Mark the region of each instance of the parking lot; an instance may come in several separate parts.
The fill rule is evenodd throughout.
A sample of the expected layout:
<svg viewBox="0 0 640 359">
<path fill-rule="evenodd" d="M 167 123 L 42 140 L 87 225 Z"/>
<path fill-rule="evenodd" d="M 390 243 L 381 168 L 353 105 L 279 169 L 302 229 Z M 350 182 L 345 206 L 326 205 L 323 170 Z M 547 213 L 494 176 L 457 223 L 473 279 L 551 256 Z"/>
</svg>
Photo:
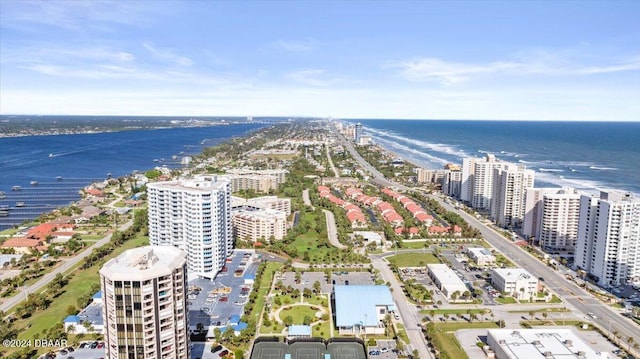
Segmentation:
<svg viewBox="0 0 640 359">
<path fill-rule="evenodd" d="M 219 273 L 213 281 L 206 279 L 196 279 L 189 282 L 189 317 L 190 329 L 195 331 L 199 323 L 206 328 L 210 326 L 225 327 L 233 315 L 241 316 L 248 297 L 253 286 L 252 282 L 258 266 L 258 260 L 253 251 L 236 250 L 232 257 L 228 258 L 225 271 Z"/>
<path fill-rule="evenodd" d="M 395 359 L 398 357 L 398 353 L 397 353 L 395 341 L 391 340 L 376 340 L 376 346 L 371 346 L 367 348 L 367 351 L 369 358 L 384 359 Z"/>
<path fill-rule="evenodd" d="M 76 348 L 71 348 L 67 347 L 64 351 L 60 350 L 51 351 L 57 355 L 55 357 L 49 356 L 47 358 L 79 359 L 95 359 L 104 358 L 106 354 L 104 346 L 104 342 L 100 341 L 88 341 L 86 342 L 81 342 L 80 347 Z M 41 356 L 41 358 L 45 358 L 47 356 Z"/>
<path fill-rule="evenodd" d="M 482 300 L 485 305 L 492 305 L 496 304 L 494 300 L 499 294 L 493 287 L 489 278 L 490 269 L 486 268 L 481 270 L 477 268 L 472 269 L 466 265 L 466 261 L 459 258 L 461 257 L 456 257 L 453 252 L 446 252 L 442 255 L 449 260 L 451 264 L 450 266 L 454 272 L 465 282 L 476 283 L 479 284 L 473 287 L 482 289 Z M 465 259 L 468 257 L 464 256 Z"/>
<path fill-rule="evenodd" d="M 227 348 L 222 347 L 216 351 L 214 346 L 214 352 L 212 352 L 212 343 L 193 343 L 191 347 L 191 358 L 196 359 L 216 359 L 220 358 L 221 353 L 224 357 L 225 350 L 228 352 Z"/>
<path fill-rule="evenodd" d="M 300 283 L 296 282 L 296 272 L 286 272 L 275 278 L 276 281 L 280 280 L 285 287 L 290 286 L 295 289 L 302 291 L 306 288 L 313 289 L 313 286 L 316 281 L 320 283 L 322 293 L 331 293 L 333 289 L 333 285 L 369 285 L 374 284 L 374 278 L 372 274 L 367 271 L 361 272 L 350 272 L 344 271 L 340 272 L 331 272 L 331 283 L 328 283 L 324 272 L 305 272 L 300 274 Z"/>
</svg>

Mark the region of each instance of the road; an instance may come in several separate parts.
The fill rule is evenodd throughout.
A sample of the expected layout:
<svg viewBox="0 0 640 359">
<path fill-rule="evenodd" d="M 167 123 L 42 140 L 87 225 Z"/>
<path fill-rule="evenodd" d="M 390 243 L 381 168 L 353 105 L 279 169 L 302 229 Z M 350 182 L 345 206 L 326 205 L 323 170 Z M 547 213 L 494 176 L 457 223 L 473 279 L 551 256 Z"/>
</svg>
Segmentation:
<svg viewBox="0 0 640 359">
<path fill-rule="evenodd" d="M 59 273 L 63 273 L 67 271 L 91 254 L 94 248 L 97 248 L 109 242 L 111 235 L 110 233 L 75 256 L 69 259 L 60 266 L 45 275 L 35 283 L 30 286 L 23 288 L 15 295 L 0 305 L 0 311 L 7 312 L 26 298 L 25 291 L 28 293 L 33 293 L 38 291 L 47 285 Z M 124 231 L 133 224 L 133 220 L 130 220 L 118 228 L 120 231 Z"/>
<path fill-rule="evenodd" d="M 381 255 L 370 255 L 369 257 L 374 268 L 378 270 L 383 280 L 389 283 L 392 290 L 392 295 L 396 308 L 400 315 L 413 350 L 417 349 L 419 353 L 419 357 L 424 359 L 433 357 L 431 352 L 427 348 L 427 342 L 419 325 L 421 316 L 417 314 L 417 309 L 407 301 L 404 296 L 403 291 L 397 279 L 394 274 L 383 259 Z"/>
<path fill-rule="evenodd" d="M 324 209 L 322 210 L 325 215 L 327 230 L 329 240 L 332 245 L 340 249 L 346 249 L 347 247 L 339 242 L 338 238 L 336 225 L 335 218 L 332 212 Z"/>
<path fill-rule="evenodd" d="M 563 276 L 522 249 L 472 216 L 461 210 L 456 209 L 436 196 L 428 195 L 448 210 L 459 214 L 472 226 L 480 231 L 487 242 L 507 257 L 515 264 L 527 270 L 536 276 L 544 278 L 544 284 L 563 298 L 568 307 L 572 307 L 581 313 L 580 317 L 584 320 L 590 321 L 605 333 L 610 333 L 616 330 L 624 336 L 620 339 L 625 341 L 627 337 L 640 338 L 640 327 L 629 319 L 624 317 L 572 282 L 567 281 Z M 340 135 L 343 144 L 357 161 L 372 174 L 374 183 L 385 186 L 393 186 L 401 190 L 410 191 L 417 190 L 387 180 L 384 176 L 360 156 L 349 141 Z M 590 317 L 586 313 L 593 313 L 597 319 Z"/>
<path fill-rule="evenodd" d="M 614 310 L 574 283 L 566 280 L 563 275 L 540 261 L 535 257 L 520 248 L 511 241 L 507 239 L 472 216 L 463 211 L 459 210 L 440 200 L 440 204 L 450 211 L 456 212 L 460 215 L 472 226 L 479 230 L 487 242 L 507 257 L 515 264 L 527 270 L 535 276 L 543 278 L 546 286 L 563 298 L 565 302 L 582 313 L 581 317 L 585 320 L 595 322 L 605 333 L 616 330 L 623 334 L 623 341 L 627 337 L 640 338 L 640 327 Z M 592 313 L 596 316 L 597 320 L 588 316 L 587 313 Z"/>
<path fill-rule="evenodd" d="M 328 162 L 334 174 L 335 178 L 339 178 L 340 176 L 336 168 L 335 167 L 330 154 L 330 146 L 329 148 L 328 144 L 325 144 L 327 158 L 328 160 Z"/>
</svg>

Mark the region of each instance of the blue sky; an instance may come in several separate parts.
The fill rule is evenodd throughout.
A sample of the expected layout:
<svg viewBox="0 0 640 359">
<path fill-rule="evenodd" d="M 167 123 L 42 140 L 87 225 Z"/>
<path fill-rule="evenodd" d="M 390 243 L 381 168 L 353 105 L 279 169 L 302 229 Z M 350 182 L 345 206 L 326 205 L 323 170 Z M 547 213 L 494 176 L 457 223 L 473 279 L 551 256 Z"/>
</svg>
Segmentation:
<svg viewBox="0 0 640 359">
<path fill-rule="evenodd" d="M 211 1 L 22 1 L 0 0 L 0 114 L 43 114 L 305 116 L 364 118 L 565 120 L 640 121 L 640 5 L 639 1 L 545 1 L 537 2 L 515 1 Z"/>
</svg>

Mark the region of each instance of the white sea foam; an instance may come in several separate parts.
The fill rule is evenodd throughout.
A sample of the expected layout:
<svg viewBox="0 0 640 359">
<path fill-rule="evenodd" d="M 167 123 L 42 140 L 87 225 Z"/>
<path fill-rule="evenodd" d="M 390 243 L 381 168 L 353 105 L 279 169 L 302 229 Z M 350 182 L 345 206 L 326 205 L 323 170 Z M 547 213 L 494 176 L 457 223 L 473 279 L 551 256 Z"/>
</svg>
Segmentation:
<svg viewBox="0 0 640 359">
<path fill-rule="evenodd" d="M 594 166 L 593 165 L 588 167 L 591 169 L 601 171 L 616 171 L 620 169 L 612 167 Z"/>
<path fill-rule="evenodd" d="M 543 172 L 554 172 L 558 173 L 560 172 L 564 172 L 564 170 L 560 169 L 541 168 L 539 168 L 538 171 Z"/>
</svg>

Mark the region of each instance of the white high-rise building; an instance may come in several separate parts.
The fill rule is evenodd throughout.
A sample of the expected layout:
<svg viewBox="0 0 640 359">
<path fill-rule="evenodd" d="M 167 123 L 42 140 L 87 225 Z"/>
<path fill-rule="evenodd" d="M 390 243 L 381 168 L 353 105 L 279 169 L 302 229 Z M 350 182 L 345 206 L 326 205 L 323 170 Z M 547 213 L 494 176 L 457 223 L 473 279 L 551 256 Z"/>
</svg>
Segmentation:
<svg viewBox="0 0 640 359">
<path fill-rule="evenodd" d="M 640 282 L 640 199 L 633 197 L 630 193 L 616 192 L 601 192 L 599 198 L 583 195 L 580 202 L 580 215 L 574 264 L 577 269 L 584 270 L 596 279 L 601 286 L 616 286 L 624 284 Z"/>
<path fill-rule="evenodd" d="M 442 190 L 445 195 L 457 198 L 460 198 L 461 185 L 462 177 L 462 172 L 453 170 L 444 170 L 444 176 L 442 182 Z"/>
<path fill-rule="evenodd" d="M 172 245 L 183 250 L 187 253 L 189 275 L 213 279 L 225 264 L 225 260 L 233 252 L 233 243 L 230 204 L 231 193 L 229 181 L 221 179 L 215 176 L 200 176 L 193 179 L 151 183 L 147 186 L 148 204 L 149 238 L 152 245 Z"/>
<path fill-rule="evenodd" d="M 467 202 L 471 202 L 473 194 L 473 182 L 475 166 L 476 161 L 480 160 L 477 158 L 464 158 L 462 162 L 461 177 L 460 200 Z"/>
<path fill-rule="evenodd" d="M 355 126 L 354 139 L 356 143 L 356 144 L 360 142 L 360 139 L 363 134 L 363 126 L 361 123 L 357 123 Z"/>
<path fill-rule="evenodd" d="M 524 219 L 525 211 L 525 196 L 527 188 L 533 187 L 535 174 L 533 170 L 526 169 L 524 166 L 513 164 L 506 164 L 494 167 L 493 192 L 490 209 L 491 216 L 499 226 L 506 227 L 520 227 Z"/>
<path fill-rule="evenodd" d="M 471 202 L 472 207 L 483 210 L 489 210 L 491 205 L 491 200 L 493 196 L 494 178 L 494 169 L 500 168 L 505 164 L 497 161 L 494 155 L 487 154 L 485 160 L 476 160 L 474 166 Z"/>
<path fill-rule="evenodd" d="M 135 359 L 160 358 L 177 359 L 190 359 L 189 331 L 187 301 L 187 258 L 185 252 L 173 247 L 146 246 L 128 250 L 106 263 L 100 271 L 100 278 L 102 293 L 105 345 L 106 357 L 110 359 L 130 358 Z"/>
<path fill-rule="evenodd" d="M 540 246 L 547 250 L 553 249 L 573 251 L 577 240 L 580 209 L 580 193 L 574 189 L 569 187 L 561 188 L 528 188 L 526 194 L 525 216 L 523 230 L 523 234 L 528 237 L 534 237 L 540 241 Z"/>
</svg>

